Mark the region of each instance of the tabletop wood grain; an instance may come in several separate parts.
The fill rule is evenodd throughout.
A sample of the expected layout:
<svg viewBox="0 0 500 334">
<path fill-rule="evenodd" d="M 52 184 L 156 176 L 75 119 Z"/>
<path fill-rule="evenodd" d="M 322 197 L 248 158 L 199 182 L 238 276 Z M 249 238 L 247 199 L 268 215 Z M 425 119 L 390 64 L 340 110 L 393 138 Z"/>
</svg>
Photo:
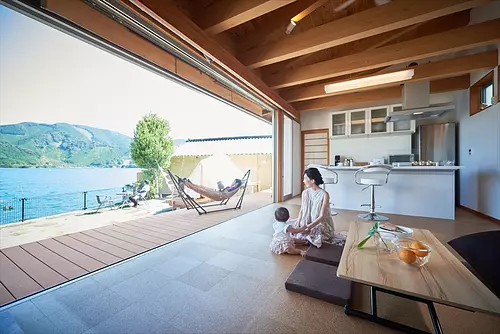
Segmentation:
<svg viewBox="0 0 500 334">
<path fill-rule="evenodd" d="M 400 260 L 396 252 L 390 253 L 378 251 L 372 237 L 361 249 L 357 249 L 357 244 L 364 239 L 372 224 L 364 222 L 351 222 L 345 246 L 337 272 L 338 277 L 365 284 L 418 297 L 435 302 L 469 310 L 500 315 L 500 300 L 481 282 L 428 230 L 414 228 L 413 239 L 424 241 L 431 246 L 432 250 L 428 263 L 424 266 L 419 268 L 405 263 Z"/>
</svg>

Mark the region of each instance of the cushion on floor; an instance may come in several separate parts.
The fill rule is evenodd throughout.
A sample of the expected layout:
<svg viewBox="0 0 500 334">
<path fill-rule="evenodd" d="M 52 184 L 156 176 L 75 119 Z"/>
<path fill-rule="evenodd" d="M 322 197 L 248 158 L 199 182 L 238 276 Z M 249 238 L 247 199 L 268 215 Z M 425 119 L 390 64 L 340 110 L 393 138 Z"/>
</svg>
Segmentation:
<svg viewBox="0 0 500 334">
<path fill-rule="evenodd" d="M 305 259 L 330 265 L 338 266 L 340 261 L 343 249 L 343 246 L 340 246 L 331 244 L 327 244 L 323 243 L 321 247 L 317 248 L 313 246 L 310 246 L 305 256 Z"/>
<path fill-rule="evenodd" d="M 494 230 L 466 235 L 449 241 L 448 244 L 461 256 L 467 261 L 472 271 L 496 296 L 500 298 L 500 270 L 498 270 L 498 263 L 500 263 L 500 252 L 498 248 L 500 243 L 500 230 Z"/>
<path fill-rule="evenodd" d="M 285 286 L 287 290 L 292 291 L 342 306 L 349 302 L 351 295 L 351 281 L 336 277 L 337 267 L 321 263 L 302 259 L 296 266 L 287 279 Z"/>
</svg>

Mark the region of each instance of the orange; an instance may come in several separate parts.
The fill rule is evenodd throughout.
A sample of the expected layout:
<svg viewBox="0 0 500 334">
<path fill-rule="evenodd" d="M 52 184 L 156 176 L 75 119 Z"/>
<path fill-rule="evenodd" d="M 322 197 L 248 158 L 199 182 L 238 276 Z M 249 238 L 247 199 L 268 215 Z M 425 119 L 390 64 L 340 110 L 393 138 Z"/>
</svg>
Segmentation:
<svg viewBox="0 0 500 334">
<path fill-rule="evenodd" d="M 412 250 L 416 256 L 420 257 L 424 257 L 428 255 L 428 251 L 427 247 L 422 244 L 421 242 L 417 241 L 413 241 L 410 245 L 409 247 L 413 249 Z"/>
<path fill-rule="evenodd" d="M 400 249 L 398 253 L 399 258 L 404 262 L 410 264 L 414 263 L 416 260 L 416 255 L 412 251 L 405 249 Z"/>
</svg>

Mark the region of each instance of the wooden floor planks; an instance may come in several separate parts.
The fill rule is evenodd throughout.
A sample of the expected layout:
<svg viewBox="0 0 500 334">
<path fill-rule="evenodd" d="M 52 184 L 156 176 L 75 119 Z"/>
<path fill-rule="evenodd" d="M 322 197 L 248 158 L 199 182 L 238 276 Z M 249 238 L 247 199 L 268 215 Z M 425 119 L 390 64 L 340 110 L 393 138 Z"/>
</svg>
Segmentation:
<svg viewBox="0 0 500 334">
<path fill-rule="evenodd" d="M 45 264 L 20 247 L 13 247 L 2 250 L 2 253 L 6 256 L 22 270 L 37 282 L 41 287 L 48 288 L 54 286 L 67 280 L 61 275 L 50 267 Z"/>
<path fill-rule="evenodd" d="M 272 200 L 262 197 L 249 201 L 244 209 L 227 211 L 200 216 L 193 210 L 181 210 L 110 225 L 90 230 L 83 231 L 40 241 L 0 250 L 0 306 L 93 271 L 177 239 L 238 216 L 268 204 Z"/>
<path fill-rule="evenodd" d="M 70 261 L 46 248 L 40 244 L 36 242 L 27 244 L 20 246 L 25 250 L 35 257 L 48 266 L 52 268 L 67 279 L 72 279 L 82 275 L 89 272 Z"/>
</svg>

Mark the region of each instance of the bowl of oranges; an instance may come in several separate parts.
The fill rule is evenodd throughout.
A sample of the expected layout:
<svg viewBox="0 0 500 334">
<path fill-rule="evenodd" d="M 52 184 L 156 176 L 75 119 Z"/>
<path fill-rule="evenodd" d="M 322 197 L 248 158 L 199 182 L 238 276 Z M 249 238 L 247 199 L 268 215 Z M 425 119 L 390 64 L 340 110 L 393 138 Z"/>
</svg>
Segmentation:
<svg viewBox="0 0 500 334">
<path fill-rule="evenodd" d="M 425 242 L 409 238 L 397 238 L 395 241 L 395 246 L 397 254 L 400 260 L 406 263 L 414 266 L 421 267 L 425 265 L 429 260 L 432 250 L 432 248 Z"/>
</svg>

